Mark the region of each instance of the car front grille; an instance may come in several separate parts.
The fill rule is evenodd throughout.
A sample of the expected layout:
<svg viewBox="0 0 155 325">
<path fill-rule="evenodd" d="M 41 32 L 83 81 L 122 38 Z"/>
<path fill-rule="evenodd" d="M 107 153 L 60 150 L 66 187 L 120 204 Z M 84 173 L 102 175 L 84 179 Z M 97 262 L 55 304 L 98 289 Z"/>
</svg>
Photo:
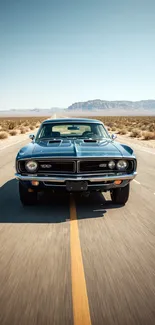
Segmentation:
<svg viewBox="0 0 155 325">
<path fill-rule="evenodd" d="M 48 172 L 53 173 L 51 172 L 58 173 L 74 173 L 75 171 L 75 162 L 73 161 L 65 161 L 61 160 L 63 161 L 59 161 L 43 162 L 39 162 L 39 167 L 38 172 L 40 173 L 44 173 Z M 49 169 L 49 167 L 47 168 L 48 165 L 52 166 Z"/>
<path fill-rule="evenodd" d="M 84 172 L 89 173 L 94 172 L 96 173 L 101 172 L 101 173 L 105 171 L 109 170 L 108 163 L 108 161 L 94 160 L 96 161 L 80 161 L 79 166 L 79 172 L 82 173 L 86 173 Z"/>
<path fill-rule="evenodd" d="M 115 169 L 110 169 L 108 165 L 109 161 L 112 160 L 116 160 L 114 159 L 108 159 L 110 160 L 103 159 L 105 160 L 101 159 L 103 160 L 84 160 L 79 162 L 79 167 L 78 169 L 79 173 L 100 173 L 115 172 L 119 172 L 117 168 L 115 166 Z M 133 161 L 128 160 L 128 167 L 126 171 L 130 172 L 133 171 Z M 117 161 L 118 160 L 114 161 L 117 162 Z"/>
<path fill-rule="evenodd" d="M 70 173 L 74 173 L 76 168 L 75 162 L 73 160 L 69 161 L 59 160 L 36 160 L 38 163 L 38 169 L 36 173 L 39 174 L 50 174 L 54 173 L 56 174 Z M 20 161 L 19 166 L 20 171 L 23 173 L 27 173 L 25 166 L 25 161 L 23 160 L 24 161 Z"/>
<path fill-rule="evenodd" d="M 119 172 L 116 168 L 112 170 L 109 168 L 108 164 L 110 160 L 106 159 L 95 159 L 89 160 L 83 159 L 79 160 L 67 159 L 44 159 L 40 160 L 35 159 L 38 163 L 38 169 L 36 172 L 37 174 L 46 175 L 54 173 L 55 174 L 101 174 L 114 172 L 118 173 Z M 26 161 L 22 160 L 18 162 L 18 168 L 21 173 L 27 174 L 28 173 L 25 167 L 25 162 Z M 132 160 L 127 161 L 129 162 L 128 167 L 126 171 L 131 173 L 134 169 L 134 161 Z"/>
</svg>

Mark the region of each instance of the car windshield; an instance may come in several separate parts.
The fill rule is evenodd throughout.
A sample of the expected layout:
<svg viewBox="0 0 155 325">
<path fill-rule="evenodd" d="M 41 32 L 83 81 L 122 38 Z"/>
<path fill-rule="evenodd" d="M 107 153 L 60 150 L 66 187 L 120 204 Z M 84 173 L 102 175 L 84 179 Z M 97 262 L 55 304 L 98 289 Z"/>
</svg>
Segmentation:
<svg viewBox="0 0 155 325">
<path fill-rule="evenodd" d="M 57 124 L 51 123 L 46 123 L 48 124 L 43 124 L 38 132 L 36 139 L 36 141 L 39 141 L 44 139 L 63 138 L 91 138 L 95 139 L 100 138 L 110 138 L 110 137 L 107 131 L 102 124 L 96 123 L 61 123 Z"/>
</svg>

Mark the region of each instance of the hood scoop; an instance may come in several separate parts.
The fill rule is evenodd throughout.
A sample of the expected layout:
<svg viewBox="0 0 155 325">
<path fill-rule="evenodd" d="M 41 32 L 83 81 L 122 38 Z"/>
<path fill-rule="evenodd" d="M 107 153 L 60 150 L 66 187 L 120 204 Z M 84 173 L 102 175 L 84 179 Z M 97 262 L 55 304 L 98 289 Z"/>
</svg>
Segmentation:
<svg viewBox="0 0 155 325">
<path fill-rule="evenodd" d="M 57 146 L 62 147 L 67 147 L 71 146 L 71 141 L 69 140 L 63 139 L 65 140 L 61 139 L 52 139 L 48 141 L 47 146 L 48 147 L 59 147 Z"/>
</svg>

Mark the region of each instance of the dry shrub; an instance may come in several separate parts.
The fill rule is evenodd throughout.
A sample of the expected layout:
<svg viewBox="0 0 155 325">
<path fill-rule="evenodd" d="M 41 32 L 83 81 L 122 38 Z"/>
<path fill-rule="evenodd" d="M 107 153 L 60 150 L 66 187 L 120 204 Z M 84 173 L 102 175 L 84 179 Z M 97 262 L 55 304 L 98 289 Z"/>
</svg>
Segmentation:
<svg viewBox="0 0 155 325">
<path fill-rule="evenodd" d="M 25 128 L 26 132 L 29 132 L 31 130 L 29 129 L 31 128 L 27 127 Z"/>
<path fill-rule="evenodd" d="M 8 128 L 9 130 L 13 130 L 16 126 L 16 122 L 14 121 L 8 121 Z"/>
<path fill-rule="evenodd" d="M 133 128 L 131 127 L 133 126 L 131 126 L 126 129 L 128 130 L 126 131 L 131 132 Z"/>
<path fill-rule="evenodd" d="M 155 140 L 155 132 L 151 132 L 148 131 L 144 132 L 143 132 L 142 136 L 143 134 L 143 139 L 146 140 Z"/>
<path fill-rule="evenodd" d="M 3 132 L 7 132 L 8 130 L 8 129 L 4 127 L 5 128 L 1 128 L 0 131 Z"/>
<path fill-rule="evenodd" d="M 16 130 L 13 130 L 9 131 L 9 134 L 12 136 L 14 136 L 18 134 L 18 131 Z"/>
<path fill-rule="evenodd" d="M 126 129 L 122 129 L 118 131 L 118 134 L 123 135 L 127 134 L 127 130 Z"/>
<path fill-rule="evenodd" d="M 32 125 L 30 125 L 30 130 L 34 130 L 36 128 Z"/>
<path fill-rule="evenodd" d="M 30 128 L 28 127 L 24 127 L 22 124 L 22 127 L 21 125 L 19 129 L 21 134 L 25 134 L 25 133 L 30 131 Z"/>
<path fill-rule="evenodd" d="M 113 126 L 111 129 L 111 131 L 116 131 L 116 127 Z"/>
<path fill-rule="evenodd" d="M 23 134 L 27 133 L 26 132 L 26 128 L 25 127 L 21 127 L 20 129 L 20 133 Z"/>
<path fill-rule="evenodd" d="M 155 132 L 155 123 L 153 123 L 148 126 L 148 130 L 151 132 Z"/>
<path fill-rule="evenodd" d="M 106 125 L 111 128 L 113 127 L 113 123 L 111 122 L 107 122 Z"/>
<path fill-rule="evenodd" d="M 144 131 L 146 130 L 146 126 L 144 124 L 142 127 L 141 125 L 141 130 Z"/>
<path fill-rule="evenodd" d="M 4 139 L 8 138 L 9 133 L 8 135 L 8 133 L 4 131 L 0 131 L 0 139 Z"/>
<path fill-rule="evenodd" d="M 27 119 L 23 124 L 23 126 L 29 126 L 30 123 Z"/>
<path fill-rule="evenodd" d="M 139 138 L 141 137 L 141 131 L 138 129 L 133 129 L 131 132 L 130 137 L 134 137 Z"/>
<path fill-rule="evenodd" d="M 41 127 L 40 126 L 40 122 L 38 121 L 35 126 L 37 128 Z"/>
<path fill-rule="evenodd" d="M 124 128 L 124 124 L 119 124 L 118 128 L 121 130 Z"/>
</svg>

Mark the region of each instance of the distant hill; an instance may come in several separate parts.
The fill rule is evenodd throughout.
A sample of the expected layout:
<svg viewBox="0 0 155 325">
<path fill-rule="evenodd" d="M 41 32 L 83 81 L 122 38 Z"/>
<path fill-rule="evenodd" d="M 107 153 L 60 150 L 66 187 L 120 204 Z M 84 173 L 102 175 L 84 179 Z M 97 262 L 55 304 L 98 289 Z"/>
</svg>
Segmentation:
<svg viewBox="0 0 155 325">
<path fill-rule="evenodd" d="M 29 116 L 50 116 L 54 113 L 61 114 L 64 112 L 64 109 L 58 108 L 52 108 L 48 109 L 40 108 L 36 108 L 32 109 L 18 109 L 4 110 L 0 110 L 0 116 L 3 117 L 3 116 L 7 117 L 11 116 L 10 117 L 22 116 L 20 117 Z"/>
<path fill-rule="evenodd" d="M 95 100 L 91 100 L 84 102 L 79 102 L 75 103 L 68 107 L 69 112 L 70 111 L 74 111 L 79 110 L 85 111 L 104 110 L 108 110 L 110 114 L 110 110 L 126 110 L 124 111 L 133 110 L 133 111 L 137 110 L 137 114 L 139 110 L 147 110 L 148 112 L 151 111 L 155 112 L 155 100 L 151 100 L 131 101 L 109 101 L 97 99 Z"/>
</svg>

